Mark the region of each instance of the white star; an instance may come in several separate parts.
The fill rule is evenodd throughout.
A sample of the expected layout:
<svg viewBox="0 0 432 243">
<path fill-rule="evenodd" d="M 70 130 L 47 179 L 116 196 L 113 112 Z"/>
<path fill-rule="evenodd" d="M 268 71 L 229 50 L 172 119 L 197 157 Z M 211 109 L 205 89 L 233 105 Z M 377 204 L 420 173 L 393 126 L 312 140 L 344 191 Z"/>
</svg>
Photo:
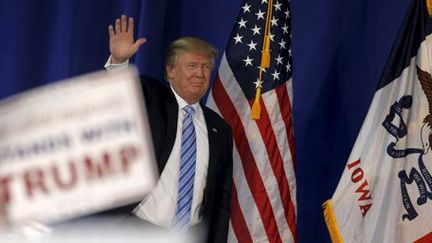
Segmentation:
<svg viewBox="0 0 432 243">
<path fill-rule="evenodd" d="M 271 41 L 274 41 L 274 38 L 275 34 L 271 34 L 270 32 L 270 37 Z"/>
<path fill-rule="evenodd" d="M 273 76 L 273 80 L 277 80 L 275 79 L 279 80 L 279 76 L 281 74 L 275 70 L 274 69 L 274 73 L 270 74 Z"/>
<path fill-rule="evenodd" d="M 257 43 L 254 43 L 252 39 L 251 42 L 248 44 L 246 45 L 249 46 L 249 51 L 253 50 L 251 49 L 257 50 L 256 47 Z"/>
<path fill-rule="evenodd" d="M 262 0 L 262 3 L 261 4 L 267 3 L 268 5 L 268 0 Z"/>
<path fill-rule="evenodd" d="M 274 5 L 275 9 L 281 11 L 281 5 L 283 4 L 280 3 L 278 3 Z"/>
<path fill-rule="evenodd" d="M 285 67 L 286 67 L 287 72 L 291 71 L 291 66 L 289 62 Z"/>
<path fill-rule="evenodd" d="M 285 49 L 286 47 L 285 46 L 286 42 L 282 39 L 278 44 L 279 44 L 280 48 L 281 49 Z"/>
<path fill-rule="evenodd" d="M 289 56 L 292 56 L 292 51 L 290 47 L 289 52 Z"/>
<path fill-rule="evenodd" d="M 260 66 L 257 67 L 257 68 L 264 73 L 268 72 L 264 69 L 266 68 L 263 68 Z"/>
<path fill-rule="evenodd" d="M 279 53 L 277 58 L 274 59 L 277 61 L 277 64 L 283 64 L 282 59 L 283 61 L 283 57 L 279 56 L 281 55 Z"/>
<path fill-rule="evenodd" d="M 249 65 L 253 66 L 252 63 L 253 59 L 251 59 L 248 55 L 246 59 L 243 59 L 243 60 L 245 63 L 245 67 L 247 67 Z"/>
<path fill-rule="evenodd" d="M 288 28 L 289 28 L 286 23 L 285 23 L 283 27 L 282 27 L 284 35 L 285 34 L 289 33 L 288 32 Z"/>
<path fill-rule="evenodd" d="M 254 82 L 255 86 L 255 89 L 262 88 L 262 83 L 258 78 L 256 82 Z"/>
<path fill-rule="evenodd" d="M 263 12 L 259 9 L 260 10 L 256 13 L 254 14 L 257 15 L 257 20 L 261 19 L 260 18 L 264 19 L 264 16 L 265 12 Z"/>
<path fill-rule="evenodd" d="M 238 32 L 237 34 L 233 39 L 235 40 L 235 44 L 239 43 L 243 43 L 242 40 L 243 36 L 240 36 Z"/>
<path fill-rule="evenodd" d="M 257 25 L 255 25 L 255 27 L 252 29 L 251 30 L 253 31 L 253 35 L 257 34 L 260 35 L 260 29 L 262 28 L 257 27 Z"/>
<path fill-rule="evenodd" d="M 290 16 L 290 12 L 288 8 L 284 13 L 286 16 L 286 18 L 289 18 Z"/>
<path fill-rule="evenodd" d="M 251 5 L 248 5 L 246 2 L 244 6 L 242 6 L 243 12 L 243 13 L 250 12 L 250 9 Z"/>
<path fill-rule="evenodd" d="M 240 22 L 236 22 L 240 25 L 239 29 L 241 29 L 243 27 L 247 28 L 246 27 L 246 25 L 247 21 L 243 20 L 243 18 L 241 18 Z"/>
<path fill-rule="evenodd" d="M 277 21 L 279 20 L 277 19 L 273 16 L 273 17 L 271 21 L 271 26 L 278 26 Z"/>
</svg>

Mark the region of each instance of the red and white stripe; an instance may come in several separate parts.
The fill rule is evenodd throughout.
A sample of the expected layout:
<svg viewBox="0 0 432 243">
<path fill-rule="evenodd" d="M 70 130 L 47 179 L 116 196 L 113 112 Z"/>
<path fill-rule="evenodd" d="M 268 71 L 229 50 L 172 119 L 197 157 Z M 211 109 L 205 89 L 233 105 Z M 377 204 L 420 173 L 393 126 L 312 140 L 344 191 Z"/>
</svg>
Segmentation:
<svg viewBox="0 0 432 243">
<path fill-rule="evenodd" d="M 263 94 L 261 101 L 261 118 L 256 121 L 250 119 L 252 100 L 247 100 L 231 70 L 224 54 L 219 69 L 219 73 L 207 102 L 208 106 L 218 112 L 230 125 L 233 131 L 234 143 L 234 164 L 232 198 L 232 206 L 230 230 L 228 242 L 297 242 L 296 229 L 296 194 L 294 140 L 291 106 L 292 100 L 292 95 L 291 79 L 278 87 Z"/>
</svg>

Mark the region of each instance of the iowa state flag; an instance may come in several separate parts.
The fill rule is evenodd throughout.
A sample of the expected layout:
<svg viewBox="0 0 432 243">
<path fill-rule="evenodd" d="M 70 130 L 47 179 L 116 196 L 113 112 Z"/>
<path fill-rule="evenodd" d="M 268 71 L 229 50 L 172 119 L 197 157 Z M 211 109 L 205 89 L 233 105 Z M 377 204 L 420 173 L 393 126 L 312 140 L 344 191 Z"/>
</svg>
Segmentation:
<svg viewBox="0 0 432 243">
<path fill-rule="evenodd" d="M 324 204 L 324 214 L 333 242 L 432 242 L 432 150 L 431 146 L 432 138 L 432 51 L 431 20 L 424 0 L 411 0 L 412 3 L 406 15 L 373 99 L 372 103 L 333 197 Z"/>
</svg>

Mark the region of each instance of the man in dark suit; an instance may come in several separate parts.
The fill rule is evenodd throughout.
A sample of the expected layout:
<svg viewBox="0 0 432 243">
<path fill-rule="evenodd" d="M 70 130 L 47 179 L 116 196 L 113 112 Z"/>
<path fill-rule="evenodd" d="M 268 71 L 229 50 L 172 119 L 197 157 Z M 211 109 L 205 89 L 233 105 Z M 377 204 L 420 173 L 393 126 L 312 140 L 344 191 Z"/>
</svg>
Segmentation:
<svg viewBox="0 0 432 243">
<path fill-rule="evenodd" d="M 170 229 L 188 229 L 203 225 L 207 232 L 207 242 L 226 242 L 230 213 L 230 198 L 232 175 L 232 141 L 231 130 L 225 121 L 216 113 L 199 102 L 209 87 L 210 77 L 217 51 L 208 43 L 197 38 L 187 37 L 173 42 L 168 50 L 165 71 L 169 85 L 147 77 L 142 77 L 142 83 L 160 177 L 156 187 L 144 200 L 134 207 L 132 213 L 142 220 L 143 224 L 148 224 Z M 105 66 L 109 71 L 127 66 L 129 58 L 133 56 L 146 39 L 133 40 L 133 19 L 122 15 L 121 19 L 116 19 L 115 26 L 109 26 L 111 56 Z"/>
</svg>

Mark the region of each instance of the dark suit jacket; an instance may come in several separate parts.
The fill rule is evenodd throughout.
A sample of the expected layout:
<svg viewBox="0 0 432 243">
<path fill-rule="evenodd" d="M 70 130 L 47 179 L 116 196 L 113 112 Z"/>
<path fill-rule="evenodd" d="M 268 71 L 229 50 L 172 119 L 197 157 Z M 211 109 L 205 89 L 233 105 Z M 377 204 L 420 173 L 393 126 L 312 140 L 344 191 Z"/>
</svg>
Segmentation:
<svg viewBox="0 0 432 243">
<path fill-rule="evenodd" d="M 211 243 L 226 243 L 227 237 L 230 213 L 230 201 L 232 177 L 232 151 L 233 147 L 231 131 L 228 125 L 220 116 L 210 109 L 201 104 L 207 128 L 209 147 L 209 158 L 207 180 L 202 205 L 200 212 L 204 222 L 200 225 L 193 228 L 197 230 L 206 229 L 208 238 L 204 241 Z M 163 172 L 175 141 L 178 113 L 178 105 L 174 95 L 169 86 L 149 77 L 142 77 L 142 87 L 145 99 L 159 173 Z M 132 222 L 134 229 L 139 229 L 141 224 L 145 230 L 150 225 L 130 214 L 140 201 L 128 205 L 101 212 L 93 215 L 87 216 L 54 225 L 57 231 L 62 232 L 63 227 L 67 229 L 72 225 L 99 217 L 115 217 L 118 219 L 113 224 L 114 230 L 123 230 L 122 226 L 128 227 Z"/>
<path fill-rule="evenodd" d="M 208 238 L 207 242 L 226 242 L 227 236 L 230 213 L 230 200 L 232 177 L 232 148 L 233 148 L 231 131 L 227 123 L 216 113 L 202 104 L 201 103 L 207 128 L 209 145 L 209 159 L 207 181 L 205 188 L 201 212 L 208 231 Z M 178 105 L 174 95 L 169 86 L 149 77 L 142 77 L 142 86 L 146 104 L 152 136 L 159 172 L 162 172 L 170 155 L 173 146 L 175 141 L 178 115 Z"/>
</svg>

